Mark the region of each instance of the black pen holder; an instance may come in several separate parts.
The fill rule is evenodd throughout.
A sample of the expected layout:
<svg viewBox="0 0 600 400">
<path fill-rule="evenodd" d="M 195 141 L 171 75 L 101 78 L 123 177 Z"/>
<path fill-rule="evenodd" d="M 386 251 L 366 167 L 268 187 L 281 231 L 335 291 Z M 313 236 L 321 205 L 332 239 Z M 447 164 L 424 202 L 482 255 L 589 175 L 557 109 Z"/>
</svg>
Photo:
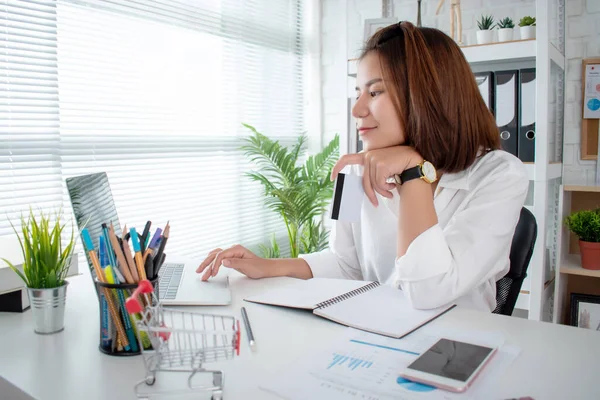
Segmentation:
<svg viewBox="0 0 600 400">
<path fill-rule="evenodd" d="M 143 345 L 144 351 L 152 348 L 150 341 L 145 332 L 139 334 L 136 323 L 142 319 L 140 314 L 128 314 L 125 303 L 139 285 L 137 284 L 112 284 L 100 282 L 96 280 L 95 284 L 99 301 L 100 321 L 99 350 L 105 354 L 115 356 L 128 356 L 139 355 Z M 150 281 L 154 289 L 154 297 L 150 294 L 138 296 L 138 300 L 143 307 L 154 306 L 159 297 L 158 288 L 158 277 Z"/>
</svg>

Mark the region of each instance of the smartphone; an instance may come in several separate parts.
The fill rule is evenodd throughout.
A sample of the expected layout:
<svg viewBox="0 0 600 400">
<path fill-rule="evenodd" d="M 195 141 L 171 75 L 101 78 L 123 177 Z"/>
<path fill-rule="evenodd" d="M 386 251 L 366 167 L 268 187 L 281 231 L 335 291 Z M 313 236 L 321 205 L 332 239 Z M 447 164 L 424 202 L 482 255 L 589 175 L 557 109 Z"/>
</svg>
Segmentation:
<svg viewBox="0 0 600 400">
<path fill-rule="evenodd" d="M 454 392 L 464 392 L 472 383 L 479 373 L 496 352 L 498 348 L 463 342 L 442 338 L 413 362 L 400 375 L 404 378 Z"/>
</svg>

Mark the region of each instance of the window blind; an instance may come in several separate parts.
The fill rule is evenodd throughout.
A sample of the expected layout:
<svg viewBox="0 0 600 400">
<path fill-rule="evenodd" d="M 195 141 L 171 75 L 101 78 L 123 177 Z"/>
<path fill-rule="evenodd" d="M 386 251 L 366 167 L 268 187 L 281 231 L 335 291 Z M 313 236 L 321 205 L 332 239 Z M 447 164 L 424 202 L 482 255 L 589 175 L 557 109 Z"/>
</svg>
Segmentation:
<svg viewBox="0 0 600 400">
<path fill-rule="evenodd" d="M 239 150 L 243 138 L 251 133 L 240 125 L 245 122 L 284 144 L 292 144 L 305 130 L 304 72 L 306 60 L 303 7 L 301 0 L 259 0 L 240 2 L 232 0 L 173 1 L 59 1 L 55 3 L 16 1 L 29 11 L 29 3 L 49 15 L 42 26 L 50 32 L 47 74 L 52 79 L 31 96 L 47 108 L 36 108 L 36 114 L 27 114 L 31 125 L 44 122 L 43 134 L 26 136 L 2 135 L 12 153 L 3 147 L 1 168 L 11 171 L 25 168 L 15 162 L 17 149 L 29 160 L 30 179 L 24 180 L 14 173 L 1 178 L 3 196 L 5 185 L 23 190 L 20 196 L 0 197 L 0 206 L 20 210 L 34 199 L 47 207 L 61 205 L 70 213 L 70 206 L 64 182 L 67 177 L 103 171 L 107 172 L 121 223 L 141 229 L 147 219 L 153 221 L 153 227 L 171 225 L 170 253 L 202 258 L 213 247 L 240 243 L 250 246 L 265 242 L 275 232 L 285 250 L 286 230 L 279 217 L 265 208 L 262 188 L 243 174 L 254 168 Z M 3 123 L 15 125 L 15 117 L 2 112 Z"/>
<path fill-rule="evenodd" d="M 19 230 L 21 212 L 27 213 L 30 206 L 35 210 L 49 211 L 60 208 L 62 201 L 62 184 L 60 170 L 59 111 L 58 99 L 56 2 L 50 1 L 9 1 L 0 4 L 1 22 L 0 41 L 0 236 L 14 235 L 10 222 Z"/>
</svg>

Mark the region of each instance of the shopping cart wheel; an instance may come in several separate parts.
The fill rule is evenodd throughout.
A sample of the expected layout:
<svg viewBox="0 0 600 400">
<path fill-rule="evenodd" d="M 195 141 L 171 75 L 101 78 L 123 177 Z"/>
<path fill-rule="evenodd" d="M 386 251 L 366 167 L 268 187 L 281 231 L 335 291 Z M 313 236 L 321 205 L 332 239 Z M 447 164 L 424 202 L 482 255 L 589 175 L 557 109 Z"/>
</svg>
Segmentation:
<svg viewBox="0 0 600 400">
<path fill-rule="evenodd" d="M 156 379 L 155 376 L 147 376 L 145 381 L 147 385 L 151 386 L 154 385 Z"/>
<path fill-rule="evenodd" d="M 211 397 L 211 400 L 223 400 L 222 391 L 220 390 L 216 391 L 214 391 Z"/>
</svg>

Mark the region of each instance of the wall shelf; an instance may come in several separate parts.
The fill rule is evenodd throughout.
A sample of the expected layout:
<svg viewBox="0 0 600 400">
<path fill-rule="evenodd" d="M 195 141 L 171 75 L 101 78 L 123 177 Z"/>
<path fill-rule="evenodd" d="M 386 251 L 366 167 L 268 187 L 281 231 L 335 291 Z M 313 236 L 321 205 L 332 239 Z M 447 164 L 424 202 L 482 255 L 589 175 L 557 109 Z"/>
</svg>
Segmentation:
<svg viewBox="0 0 600 400">
<path fill-rule="evenodd" d="M 580 185 L 564 185 L 564 190 L 568 192 L 596 192 L 600 193 L 600 186 Z"/>
<path fill-rule="evenodd" d="M 562 163 L 556 163 L 552 162 L 554 163 L 549 163 L 546 172 L 546 180 L 556 179 L 562 176 Z M 528 177 L 530 181 L 536 181 L 535 167 L 535 163 L 529 162 L 524 163 L 527 173 Z"/>
<path fill-rule="evenodd" d="M 485 45 L 473 45 L 461 47 L 463 53 L 470 64 L 516 61 L 530 61 L 535 60 L 537 49 L 536 39 L 532 40 L 518 40 L 507 42 L 487 44 Z"/>
<path fill-rule="evenodd" d="M 560 273 L 567 274 L 600 278 L 600 270 L 591 270 L 585 269 L 581 267 L 581 262 L 580 255 L 572 254 L 568 254 L 565 258 L 560 268 Z"/>
</svg>

